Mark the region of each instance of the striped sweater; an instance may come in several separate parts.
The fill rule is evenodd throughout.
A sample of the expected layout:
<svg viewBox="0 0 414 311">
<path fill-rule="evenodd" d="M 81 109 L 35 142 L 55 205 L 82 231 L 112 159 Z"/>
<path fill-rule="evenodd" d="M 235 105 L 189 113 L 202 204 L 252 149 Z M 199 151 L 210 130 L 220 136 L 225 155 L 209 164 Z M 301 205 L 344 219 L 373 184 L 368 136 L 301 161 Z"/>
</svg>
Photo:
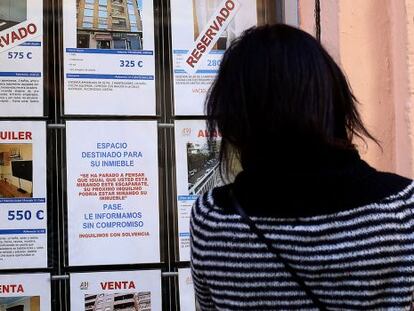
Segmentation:
<svg viewBox="0 0 414 311">
<path fill-rule="evenodd" d="M 256 207 L 245 208 L 252 219 L 289 261 L 299 275 L 329 310 L 410 310 L 414 289 L 414 183 L 403 181 L 404 187 L 380 199 L 357 206 L 344 206 L 329 213 L 302 216 L 296 215 L 265 215 L 254 212 Z M 193 207 L 190 225 L 192 258 L 191 264 L 196 296 L 202 310 L 316 310 L 311 300 L 292 278 L 282 265 L 233 210 L 225 199 L 230 186 L 224 186 L 210 191 L 199 198 Z M 380 173 L 371 173 L 370 178 L 363 178 L 363 184 L 369 183 L 370 179 L 381 179 Z M 241 204 L 247 207 L 247 203 L 240 197 Z"/>
</svg>

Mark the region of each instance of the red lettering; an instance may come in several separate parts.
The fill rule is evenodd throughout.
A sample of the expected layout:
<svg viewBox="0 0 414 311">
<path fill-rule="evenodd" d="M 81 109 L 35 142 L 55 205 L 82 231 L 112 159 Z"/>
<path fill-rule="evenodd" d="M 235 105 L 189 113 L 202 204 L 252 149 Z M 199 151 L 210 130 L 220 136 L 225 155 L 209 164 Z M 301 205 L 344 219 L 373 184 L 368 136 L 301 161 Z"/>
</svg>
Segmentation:
<svg viewBox="0 0 414 311">
<path fill-rule="evenodd" d="M 22 39 L 26 37 L 27 37 L 28 33 L 26 29 L 22 27 L 23 28 L 19 28 L 18 30 L 20 37 L 20 39 Z"/>
<path fill-rule="evenodd" d="M 197 60 L 196 60 L 191 56 L 187 58 L 186 63 L 193 68 L 194 68 L 194 64 L 198 63 L 197 62 Z"/>
<path fill-rule="evenodd" d="M 135 283 L 132 281 L 112 281 L 108 282 L 101 282 L 100 284 L 102 289 L 105 290 L 110 290 L 129 289 L 135 289 Z"/>
<path fill-rule="evenodd" d="M 225 7 L 229 10 L 231 11 L 232 10 L 235 8 L 235 4 L 234 1 L 230 0 L 229 0 L 225 3 Z"/>
<path fill-rule="evenodd" d="M 211 40 L 213 40 L 213 36 L 214 37 L 216 33 L 214 32 L 213 31 L 210 27 L 206 32 L 205 35 L 206 36 Z"/>
<path fill-rule="evenodd" d="M 33 34 L 37 32 L 37 26 L 34 24 L 32 23 L 27 26 L 27 31 L 30 33 L 28 34 Z"/>
<path fill-rule="evenodd" d="M 8 32 L 5 37 L 3 36 L 1 36 L 1 40 L 4 41 L 5 44 L 8 45 L 9 45 L 10 41 L 10 35 Z"/>
<path fill-rule="evenodd" d="M 16 40 L 20 40 L 20 39 L 19 35 L 15 32 L 14 31 L 11 33 L 12 38 L 12 42 L 13 44 Z"/>
<path fill-rule="evenodd" d="M 191 54 L 197 61 L 201 58 L 202 54 L 195 49 L 194 49 Z"/>
<path fill-rule="evenodd" d="M 220 28 L 222 26 L 225 21 L 225 19 L 219 16 L 217 16 L 217 20 L 219 24 Z"/>
<path fill-rule="evenodd" d="M 220 30 L 220 26 L 217 25 L 217 21 L 214 21 L 212 25 L 210 25 L 210 28 L 216 31 L 216 32 Z M 218 20 L 219 15 L 218 17 L 217 15 L 216 19 Z"/>
<path fill-rule="evenodd" d="M 197 136 L 197 137 L 201 138 L 200 137 L 204 138 L 207 137 L 221 137 L 221 134 L 217 131 L 215 130 L 210 132 L 207 130 L 199 130 Z"/>
<path fill-rule="evenodd" d="M 16 30 L 18 31 L 13 31 L 2 36 L 0 36 L 0 47 L 4 47 L 9 45 L 17 41 L 19 41 L 25 38 L 30 34 L 32 35 L 36 33 L 37 31 L 37 27 L 33 22 L 25 27 L 21 27 Z"/>
<path fill-rule="evenodd" d="M 0 293 L 24 293 L 24 289 L 22 284 L 12 284 L 4 285 L 0 284 Z"/>
<path fill-rule="evenodd" d="M 0 139 L 3 140 L 26 140 L 24 139 L 31 140 L 32 138 L 32 132 L 18 131 L 20 132 L 4 131 L 0 131 Z"/>
<path fill-rule="evenodd" d="M 197 137 L 206 137 L 204 135 L 204 131 L 203 130 L 199 130 Z"/>
<path fill-rule="evenodd" d="M 206 45 L 204 46 L 209 46 L 209 45 L 211 42 L 211 40 L 210 40 L 204 35 L 201 39 L 200 41 Z M 202 52 L 204 52 L 203 50 Z"/>
<path fill-rule="evenodd" d="M 228 9 L 226 8 L 222 8 L 220 11 L 221 16 L 225 19 L 230 15 L 230 13 Z"/>
<path fill-rule="evenodd" d="M 201 43 L 198 43 L 196 47 L 197 47 L 197 51 L 198 50 L 202 53 L 204 53 L 206 51 L 206 47 L 203 43 L 199 42 Z"/>
</svg>

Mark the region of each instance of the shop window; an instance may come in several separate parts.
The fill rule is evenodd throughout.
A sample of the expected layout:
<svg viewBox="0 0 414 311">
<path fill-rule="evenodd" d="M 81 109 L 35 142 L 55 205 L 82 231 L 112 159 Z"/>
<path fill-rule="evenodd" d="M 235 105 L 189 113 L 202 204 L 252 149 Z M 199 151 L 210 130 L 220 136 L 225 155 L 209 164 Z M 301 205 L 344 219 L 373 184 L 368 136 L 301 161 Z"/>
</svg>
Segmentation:
<svg viewBox="0 0 414 311">
<path fill-rule="evenodd" d="M 46 96 L 38 98 L 39 103 L 45 103 L 43 112 L 34 112 L 36 119 L 41 115 L 53 127 L 47 128 L 48 138 L 48 163 L 47 172 L 53 173 L 47 177 L 51 192 L 48 196 L 48 211 L 52 210 L 47 235 L 51 237 L 52 246 L 48 251 L 49 262 L 47 268 L 54 274 L 61 271 L 62 276 L 70 276 L 69 280 L 62 291 L 52 291 L 51 310 L 78 310 L 99 311 L 122 310 L 159 310 L 176 311 L 180 308 L 170 303 L 167 294 L 182 293 L 181 287 L 178 292 L 176 282 L 171 280 L 171 290 L 166 291 L 162 288 L 162 305 L 154 308 L 161 299 L 158 293 L 147 292 L 131 291 L 127 294 L 122 291 L 102 294 L 99 290 L 94 291 L 96 280 L 100 279 L 99 283 L 108 280 L 125 280 L 132 274 L 129 270 L 125 276 L 101 276 L 100 265 L 105 264 L 105 270 L 119 269 L 124 270 L 132 264 L 139 270 L 146 269 L 145 265 L 141 267 L 140 254 L 130 256 L 129 241 L 133 239 L 127 236 L 118 244 L 125 243 L 124 252 L 108 252 L 113 245 L 109 241 L 103 251 L 95 252 L 95 247 L 86 247 L 77 253 L 77 243 L 99 243 L 98 239 L 83 239 L 77 234 L 58 233 L 59 228 L 65 228 L 67 216 L 71 215 L 71 219 L 67 224 L 67 231 L 72 230 L 83 220 L 87 225 L 91 224 L 78 215 L 73 206 L 77 207 L 75 196 L 67 195 L 69 189 L 73 190 L 76 184 L 72 178 L 65 179 L 65 173 L 72 171 L 67 169 L 69 165 L 76 168 L 79 159 L 71 155 L 74 151 L 64 141 L 86 142 L 84 135 L 92 139 L 94 135 L 86 135 L 88 130 L 96 126 L 102 126 L 102 131 L 111 138 L 112 132 L 107 129 L 110 122 L 99 124 L 102 120 L 113 119 L 123 128 L 122 122 L 130 116 L 137 121 L 146 123 L 172 121 L 166 132 L 160 126 L 160 138 L 147 134 L 143 125 L 144 140 L 145 144 L 154 145 L 162 155 L 158 161 L 153 163 L 148 162 L 148 167 L 155 167 L 154 172 L 136 161 L 133 170 L 150 172 L 147 176 L 151 181 L 151 204 L 155 207 L 160 206 L 160 237 L 154 240 L 148 250 L 148 262 L 154 263 L 154 272 L 138 278 L 146 282 L 146 278 L 159 281 L 158 271 L 170 266 L 176 269 L 176 262 L 181 261 L 180 265 L 186 265 L 187 239 L 186 228 L 167 230 L 161 226 L 168 223 L 170 228 L 185 215 L 165 220 L 166 215 L 175 215 L 174 207 L 180 208 L 180 203 L 173 194 L 175 183 L 183 185 L 181 194 L 188 197 L 204 189 L 204 184 L 200 185 L 198 178 L 206 175 L 210 181 L 217 164 L 213 158 L 205 158 L 205 166 L 186 166 L 191 160 L 201 158 L 202 154 L 196 153 L 202 146 L 188 150 L 185 146 L 188 138 L 203 126 L 184 125 L 185 131 L 174 132 L 171 128 L 176 116 L 185 116 L 191 119 L 193 115 L 201 121 L 196 105 L 181 106 L 177 103 L 198 102 L 220 62 L 220 56 L 234 37 L 240 34 L 244 25 L 271 23 L 281 16 L 276 16 L 274 3 L 290 5 L 297 0 L 240 0 L 242 14 L 236 15 L 212 48 L 220 51 L 211 53 L 214 62 L 207 75 L 188 76 L 182 68 L 175 67 L 176 60 L 183 61 L 183 51 L 190 49 L 199 33 L 206 27 L 207 22 L 222 1 L 216 0 L 188 0 L 188 7 L 183 5 L 182 0 L 154 1 L 154 6 L 148 6 L 149 0 L 63 0 L 58 2 L 65 5 L 50 5 L 46 8 L 39 9 L 40 15 L 47 15 L 44 19 L 51 22 L 45 23 L 44 35 L 35 40 L 47 37 L 47 42 L 38 42 L 40 46 L 24 47 L 25 51 L 33 48 L 38 54 L 43 50 L 47 53 L 35 60 L 30 68 L 24 70 L 35 73 L 40 72 L 38 91 L 47 90 Z M 114 136 L 116 141 L 124 141 L 116 137 L 124 136 L 131 151 L 139 151 L 139 147 L 130 147 L 140 133 L 133 124 L 133 130 L 126 130 Z M 86 121 L 88 115 L 97 120 L 96 125 L 90 124 L 87 129 L 76 133 L 76 137 L 66 135 L 70 122 L 73 129 Z M 182 161 L 183 178 L 175 180 L 173 174 L 164 174 Z M 173 140 L 183 133 L 183 147 L 175 147 L 174 143 L 166 140 Z M 46 264 L 42 258 L 29 267 L 46 269 Z M 125 202 L 122 207 L 126 211 L 135 210 L 135 203 Z M 0 152 L 0 166 L 10 160 L 10 156 Z M 162 12 L 178 13 L 166 22 L 162 17 Z M 0 0 L 0 8 L 3 3 L 32 2 L 27 0 Z M 181 149 L 188 159 L 188 163 L 178 154 L 176 162 L 174 152 Z M 160 202 L 153 202 L 152 195 L 156 198 L 158 191 L 158 179 L 160 179 Z M 75 307 L 70 300 L 73 293 L 78 293 L 78 303 Z M 99 172 L 99 167 L 88 167 L 82 173 Z M 9 27 L 10 21 L 0 20 L 0 31 L 5 27 Z M 65 281 L 59 279 L 54 279 L 51 286 L 57 286 Z M 137 68 L 138 60 L 145 60 L 145 68 Z M 86 216 L 93 211 L 87 203 L 81 208 L 88 209 Z M 177 252 L 172 252 L 168 245 L 177 245 Z M 75 237 L 66 245 L 65 236 Z M 157 218 L 148 214 L 145 219 L 151 217 L 158 226 Z M 146 52 L 140 55 L 144 39 Z M 90 279 L 88 273 L 82 273 L 88 271 L 97 275 Z M 164 43 L 171 41 L 172 52 Z M 16 269 L 22 268 L 20 263 L 16 259 Z M 61 125 L 66 125 L 66 130 L 60 133 Z M 85 147 L 83 151 L 87 152 L 92 151 L 91 147 Z M 139 242 L 131 248 L 141 249 Z M 111 257 L 107 262 L 101 261 L 103 257 Z M 160 178 L 156 175 L 159 164 L 160 170 Z M 183 238 L 177 234 L 179 230 L 183 232 Z M 7 177 L 0 176 L 1 184 Z M 155 237 L 156 230 L 151 230 L 151 235 Z M 141 77 L 153 79 L 140 81 Z M 142 29 L 143 20 L 147 29 Z M 153 251 L 159 248 L 160 255 Z M 181 39 L 187 33 L 189 38 Z M 50 4 L 56 0 L 46 0 Z M 148 105 L 152 109 L 142 109 Z M 39 1 L 37 6 L 42 5 L 43 1 Z M 43 80 L 48 87 L 41 85 Z M 135 196 L 131 199 L 142 200 Z M 255 8 L 249 6 L 255 2 Z M 32 8 L 23 11 L 29 13 Z M 55 77 L 59 71 L 59 80 Z M 92 227 L 83 228 L 92 231 Z M 41 72 L 45 67 L 48 72 Z M 32 112 L 25 112 L 29 117 Z M 62 34 L 64 43 L 60 42 Z M 110 141 L 103 138 L 98 139 L 104 141 Z M 4 168 L 0 168 L 1 176 Z M 167 189 L 167 185 L 171 185 L 171 189 Z M 277 14 L 282 14 L 280 8 Z M 117 49 L 122 51 L 114 51 L 110 49 Z M 157 242 L 162 242 L 160 248 Z M 44 243 L 39 246 L 47 247 Z M 75 17 L 75 8 L 78 13 Z M 36 175 L 33 171 L 34 180 Z"/>
<path fill-rule="evenodd" d="M 140 50 L 143 48 L 142 45 L 142 40 L 140 35 L 138 34 L 136 35 L 128 35 L 127 37 L 128 49 L 136 50 Z"/>
<path fill-rule="evenodd" d="M 115 40 L 113 42 L 114 44 L 114 48 L 117 49 L 125 49 L 127 48 L 126 43 L 126 41 L 124 40 Z"/>
<path fill-rule="evenodd" d="M 110 41 L 108 40 L 103 40 L 101 41 L 97 41 L 97 48 L 100 49 L 108 49 L 112 48 L 110 46 Z"/>
</svg>

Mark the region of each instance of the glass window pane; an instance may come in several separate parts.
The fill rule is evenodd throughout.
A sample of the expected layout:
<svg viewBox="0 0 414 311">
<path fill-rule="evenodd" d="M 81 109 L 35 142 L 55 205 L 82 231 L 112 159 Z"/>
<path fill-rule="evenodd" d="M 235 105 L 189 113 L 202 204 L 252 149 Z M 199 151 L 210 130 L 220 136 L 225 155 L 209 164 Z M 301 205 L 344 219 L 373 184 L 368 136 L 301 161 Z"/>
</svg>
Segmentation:
<svg viewBox="0 0 414 311">
<path fill-rule="evenodd" d="M 94 4 L 95 0 L 86 0 L 85 2 L 88 4 Z"/>
<path fill-rule="evenodd" d="M 138 29 L 136 25 L 132 26 L 134 25 L 131 25 L 131 31 L 134 32 L 138 32 Z"/>
<path fill-rule="evenodd" d="M 94 10 L 89 9 L 85 9 L 84 12 L 84 16 L 88 16 L 93 17 Z"/>
<path fill-rule="evenodd" d="M 92 26 L 92 23 L 87 22 L 83 22 L 83 28 L 92 28 L 93 24 Z"/>
<path fill-rule="evenodd" d="M 86 23 L 84 22 L 88 23 L 91 23 L 92 25 L 93 21 L 93 17 L 84 17 L 83 22 Z"/>
<path fill-rule="evenodd" d="M 129 15 L 129 19 L 132 25 L 132 23 L 137 23 L 136 16 L 134 15 Z"/>
<path fill-rule="evenodd" d="M 99 11 L 99 17 L 102 18 L 106 18 L 107 16 L 107 11 Z"/>
<path fill-rule="evenodd" d="M 107 0 L 99 0 L 99 5 L 102 5 L 107 6 Z"/>
<path fill-rule="evenodd" d="M 99 18 L 99 28 L 102 29 L 107 29 L 108 25 L 107 19 L 105 18 Z"/>
<path fill-rule="evenodd" d="M 126 41 L 124 40 L 114 40 L 114 48 L 117 49 L 126 49 Z"/>
<path fill-rule="evenodd" d="M 89 9 L 93 10 L 94 9 L 94 5 L 92 4 L 85 4 L 85 9 Z"/>
</svg>

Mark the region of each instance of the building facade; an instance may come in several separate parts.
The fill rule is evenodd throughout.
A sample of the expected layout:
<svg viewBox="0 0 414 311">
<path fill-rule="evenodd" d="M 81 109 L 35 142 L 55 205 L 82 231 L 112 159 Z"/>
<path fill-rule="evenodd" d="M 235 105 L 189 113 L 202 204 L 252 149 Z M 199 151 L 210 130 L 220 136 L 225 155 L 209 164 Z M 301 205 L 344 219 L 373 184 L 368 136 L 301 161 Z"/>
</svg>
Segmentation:
<svg viewBox="0 0 414 311">
<path fill-rule="evenodd" d="M 77 48 L 84 48 L 109 49 L 138 50 L 143 49 L 142 1 L 143 0 L 77 0 Z"/>
<path fill-rule="evenodd" d="M 115 310 L 122 311 L 151 311 L 151 296 L 150 292 L 139 292 L 137 293 L 124 293 L 89 295 L 85 295 L 85 311 L 111 311 Z"/>
</svg>

